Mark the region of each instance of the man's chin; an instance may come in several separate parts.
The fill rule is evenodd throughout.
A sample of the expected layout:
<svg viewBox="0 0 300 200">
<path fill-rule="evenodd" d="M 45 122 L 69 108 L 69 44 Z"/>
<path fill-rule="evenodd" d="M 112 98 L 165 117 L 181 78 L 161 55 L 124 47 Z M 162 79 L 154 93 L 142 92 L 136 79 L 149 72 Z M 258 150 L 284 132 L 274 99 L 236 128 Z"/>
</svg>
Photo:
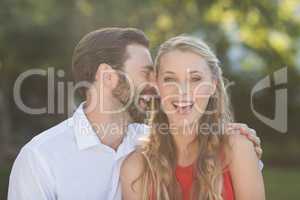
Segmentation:
<svg viewBox="0 0 300 200">
<path fill-rule="evenodd" d="M 128 110 L 129 116 L 130 116 L 133 123 L 146 123 L 147 117 L 146 112 L 141 111 L 135 106 L 133 105 L 129 107 Z"/>
</svg>

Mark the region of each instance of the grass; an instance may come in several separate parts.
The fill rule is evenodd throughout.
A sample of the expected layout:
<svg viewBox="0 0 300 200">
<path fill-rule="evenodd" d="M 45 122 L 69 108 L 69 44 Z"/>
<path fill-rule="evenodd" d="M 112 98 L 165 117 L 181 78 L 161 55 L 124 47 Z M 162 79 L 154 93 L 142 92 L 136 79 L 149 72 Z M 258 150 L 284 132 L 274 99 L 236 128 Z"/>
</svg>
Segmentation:
<svg viewBox="0 0 300 200">
<path fill-rule="evenodd" d="M 264 169 L 263 173 L 264 177 L 264 178 L 267 200 L 299 200 L 300 198 L 300 169 L 298 168 L 271 168 L 267 169 Z"/>
<path fill-rule="evenodd" d="M 268 168 L 266 165 L 263 171 L 267 200 L 300 200 L 300 168 Z M 0 199 L 7 199 L 6 195 L 7 191 L 7 186 L 9 174 L 9 168 L 0 168 Z"/>
<path fill-rule="evenodd" d="M 11 170 L 7 167 L 0 166 L 0 199 L 7 199 L 7 195 L 8 183 L 10 171 Z"/>
</svg>

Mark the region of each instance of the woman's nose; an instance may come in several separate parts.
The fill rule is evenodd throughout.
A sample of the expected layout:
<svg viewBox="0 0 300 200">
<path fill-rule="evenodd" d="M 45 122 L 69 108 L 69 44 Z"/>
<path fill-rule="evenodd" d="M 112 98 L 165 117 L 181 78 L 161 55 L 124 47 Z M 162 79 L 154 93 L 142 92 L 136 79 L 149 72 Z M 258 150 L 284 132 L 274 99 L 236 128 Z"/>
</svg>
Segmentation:
<svg viewBox="0 0 300 200">
<path fill-rule="evenodd" d="M 190 87 L 188 83 L 184 82 L 185 83 L 181 83 L 179 86 L 179 91 L 180 95 L 186 95 L 188 93 L 189 89 L 189 87 Z"/>
</svg>

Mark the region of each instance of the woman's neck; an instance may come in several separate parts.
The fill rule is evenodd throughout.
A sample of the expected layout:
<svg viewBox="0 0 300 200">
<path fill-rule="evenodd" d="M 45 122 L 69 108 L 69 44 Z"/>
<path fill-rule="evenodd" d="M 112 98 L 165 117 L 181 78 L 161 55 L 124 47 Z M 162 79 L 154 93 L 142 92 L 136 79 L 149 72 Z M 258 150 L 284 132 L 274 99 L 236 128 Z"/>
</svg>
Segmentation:
<svg viewBox="0 0 300 200">
<path fill-rule="evenodd" d="M 196 160 L 198 156 L 199 144 L 199 143 L 197 139 L 197 133 L 195 132 L 186 132 L 182 130 L 184 129 L 177 129 L 177 131 L 171 132 L 174 143 L 176 148 L 177 156 L 177 165 L 182 166 L 187 166 L 193 164 Z"/>
</svg>

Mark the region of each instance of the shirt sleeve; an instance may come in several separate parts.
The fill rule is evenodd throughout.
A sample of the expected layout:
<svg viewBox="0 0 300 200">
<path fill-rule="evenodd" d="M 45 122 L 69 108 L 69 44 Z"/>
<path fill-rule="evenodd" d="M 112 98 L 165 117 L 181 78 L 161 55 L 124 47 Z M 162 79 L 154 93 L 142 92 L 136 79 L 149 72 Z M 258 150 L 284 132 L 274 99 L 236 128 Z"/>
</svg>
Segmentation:
<svg viewBox="0 0 300 200">
<path fill-rule="evenodd" d="M 264 164 L 262 160 L 259 160 L 259 164 L 257 165 L 259 165 L 259 169 L 262 171 L 264 167 Z"/>
<path fill-rule="evenodd" d="M 49 167 L 43 158 L 38 152 L 33 149 L 24 146 L 15 161 L 10 175 L 8 194 L 8 200 L 55 200 L 56 198 L 54 184 L 54 178 L 51 174 Z"/>
</svg>

